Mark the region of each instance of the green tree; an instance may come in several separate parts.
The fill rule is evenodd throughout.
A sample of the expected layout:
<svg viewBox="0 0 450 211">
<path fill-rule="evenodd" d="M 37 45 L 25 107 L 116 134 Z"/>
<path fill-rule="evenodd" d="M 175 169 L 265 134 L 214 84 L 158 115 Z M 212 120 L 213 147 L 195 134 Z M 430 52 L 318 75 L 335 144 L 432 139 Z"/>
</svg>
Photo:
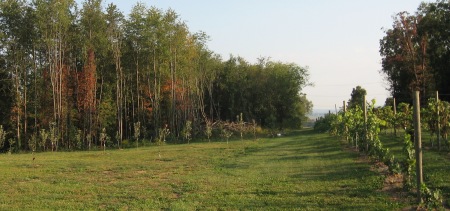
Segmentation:
<svg viewBox="0 0 450 211">
<path fill-rule="evenodd" d="M 247 119 L 256 119 L 261 126 L 276 128 L 281 130 L 286 127 L 299 128 L 306 115 L 311 109 L 312 105 L 300 91 L 309 84 L 308 80 L 309 74 L 307 69 L 292 63 L 287 63 L 266 61 L 262 59 L 259 64 L 253 65 L 240 58 L 231 57 L 224 65 L 222 70 L 217 74 L 215 85 L 215 94 L 217 101 L 215 104 L 219 105 L 219 112 L 221 120 L 231 120 L 241 113 Z"/>
<path fill-rule="evenodd" d="M 112 54 L 113 59 L 114 63 L 114 67 L 116 74 L 115 88 L 116 98 L 115 96 L 116 103 L 116 107 L 117 131 L 116 135 L 118 147 L 120 148 L 122 141 L 124 137 L 124 104 L 125 104 L 124 100 L 125 78 L 122 65 L 122 56 L 123 34 L 124 34 L 122 25 L 124 21 L 124 17 L 122 13 L 118 11 L 117 6 L 113 4 L 109 4 L 107 8 L 106 18 L 107 26 L 107 33 L 109 44 L 109 53 Z"/>
<path fill-rule="evenodd" d="M 394 18 L 392 28 L 385 31 L 385 35 L 380 41 L 380 54 L 382 57 L 382 72 L 386 77 L 390 84 L 390 90 L 393 96 L 400 102 L 412 102 L 412 91 L 418 90 L 421 91 L 421 96 L 430 97 L 436 89 L 442 92 L 447 93 L 450 89 L 447 85 L 447 82 L 450 77 L 447 70 L 448 65 L 450 65 L 450 57 L 448 39 L 450 34 L 447 29 L 450 27 L 450 2 L 443 0 L 439 0 L 434 3 L 422 3 L 419 7 L 414 15 L 404 12 L 398 13 Z M 450 99 L 450 96 L 443 96 L 444 101 Z M 424 100 L 421 104 L 425 104 Z"/>
<path fill-rule="evenodd" d="M 2 46 L 1 56 L 4 70 L 10 76 L 11 82 L 11 91 L 14 90 L 11 95 L 13 96 L 12 105 L 11 114 L 12 120 L 11 125 L 14 124 L 15 131 L 15 135 L 18 150 L 22 150 L 22 140 L 27 140 L 26 133 L 27 135 L 28 117 L 28 92 L 29 74 L 31 71 L 32 62 L 33 58 L 32 45 L 35 34 L 33 21 L 34 17 L 34 12 L 31 7 L 27 2 L 18 0 L 9 0 L 0 2 L 0 24 L 1 38 L 0 42 Z M 7 80 L 4 75 L 2 80 Z M 8 91 L 3 88 L 3 92 Z M 4 103 L 7 108 L 8 103 Z M 21 138 L 24 133 L 25 137 Z M 4 95 L 10 95 L 5 93 Z"/>
<path fill-rule="evenodd" d="M 67 145 L 66 138 L 68 141 L 69 128 L 71 113 L 73 104 L 70 97 L 73 93 L 73 83 L 77 80 L 72 71 L 76 69 L 75 64 L 76 59 L 75 57 L 76 51 L 72 47 L 73 42 L 72 38 L 77 32 L 73 26 L 76 24 L 76 3 L 72 0 L 37 0 L 33 2 L 36 14 L 36 28 L 38 35 L 38 39 L 36 44 L 38 52 L 36 54 L 40 61 L 36 65 L 40 72 L 43 81 L 41 85 L 43 89 L 41 93 L 42 95 L 42 109 L 41 113 L 44 126 L 49 127 L 50 122 L 54 122 L 54 136 L 61 140 L 62 146 Z"/>
<path fill-rule="evenodd" d="M 363 88 L 361 86 L 357 86 L 357 87 L 352 89 L 351 96 L 350 100 L 348 102 L 348 106 L 350 109 L 358 106 L 362 108 L 365 102 L 364 103 L 364 98 L 367 94 L 367 91 Z"/>
<path fill-rule="evenodd" d="M 426 38 L 426 42 L 427 46 L 426 51 L 426 58 L 427 66 L 433 76 L 433 84 L 436 89 L 443 93 L 450 93 L 450 88 L 447 83 L 450 79 L 450 75 L 448 69 L 450 65 L 450 43 L 448 42 L 450 35 L 450 31 L 448 30 L 450 27 L 450 2 L 446 0 L 437 0 L 436 2 L 422 3 L 417 12 L 420 17 L 421 17 L 418 28 L 418 34 Z M 450 96 L 444 94 L 440 99 L 448 101 L 450 100 Z"/>
</svg>

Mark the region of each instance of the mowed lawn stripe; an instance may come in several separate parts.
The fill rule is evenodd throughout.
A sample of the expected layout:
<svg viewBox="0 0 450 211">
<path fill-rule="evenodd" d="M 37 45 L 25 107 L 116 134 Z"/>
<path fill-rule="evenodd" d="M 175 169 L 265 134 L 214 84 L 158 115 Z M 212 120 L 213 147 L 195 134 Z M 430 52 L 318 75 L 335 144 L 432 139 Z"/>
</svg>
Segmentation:
<svg viewBox="0 0 450 211">
<path fill-rule="evenodd" d="M 311 131 L 299 131 L 277 138 L 266 138 L 256 141 L 251 140 L 224 142 L 200 143 L 144 147 L 136 149 L 78 152 L 38 153 L 32 162 L 32 154 L 0 155 L 1 182 L 0 187 L 0 210 L 49 209 L 114 209 L 125 210 L 129 209 L 162 210 L 283 210 L 352 209 L 363 210 L 380 209 L 386 210 L 403 208 L 405 205 L 390 200 L 388 195 L 380 191 L 383 181 L 383 177 L 369 170 L 369 164 L 358 162 L 356 153 L 343 151 L 339 141 L 325 134 L 317 134 Z"/>
</svg>

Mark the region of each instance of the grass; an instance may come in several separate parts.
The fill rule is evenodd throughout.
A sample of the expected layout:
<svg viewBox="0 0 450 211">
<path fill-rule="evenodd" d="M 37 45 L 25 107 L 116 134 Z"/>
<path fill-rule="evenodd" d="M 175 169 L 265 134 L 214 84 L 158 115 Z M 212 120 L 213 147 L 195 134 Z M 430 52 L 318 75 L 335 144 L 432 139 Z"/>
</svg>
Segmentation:
<svg viewBox="0 0 450 211">
<path fill-rule="evenodd" d="M 369 170 L 371 165 L 358 161 L 358 156 L 355 152 L 343 151 L 339 141 L 325 134 L 317 134 L 311 131 L 299 131 L 280 138 L 242 141 L 203 143 L 196 143 L 188 145 L 166 145 L 161 147 L 161 159 L 158 155 L 158 150 L 156 146 L 135 149 L 80 152 L 37 153 L 34 162 L 31 154 L 0 155 L 0 200 L 0 210 L 34 210 L 50 209 L 71 210 L 75 209 L 126 210 L 261 210 L 315 210 L 319 209 L 342 210 L 387 210 L 400 209 L 409 205 L 391 200 L 388 194 L 380 191 L 385 177 Z"/>
</svg>

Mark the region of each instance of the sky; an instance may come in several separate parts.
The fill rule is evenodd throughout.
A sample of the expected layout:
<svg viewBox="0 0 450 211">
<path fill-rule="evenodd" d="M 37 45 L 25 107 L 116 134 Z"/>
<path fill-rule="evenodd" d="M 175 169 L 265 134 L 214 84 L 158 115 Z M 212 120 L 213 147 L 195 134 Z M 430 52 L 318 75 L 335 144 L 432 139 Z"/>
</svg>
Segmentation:
<svg viewBox="0 0 450 211">
<path fill-rule="evenodd" d="M 230 55 L 243 57 L 247 61 L 254 63 L 261 57 L 269 58 L 273 61 L 293 63 L 309 69 L 310 79 L 314 86 L 306 87 L 302 91 L 313 104 L 315 109 L 333 109 L 342 106 L 343 102 L 349 100 L 352 89 L 359 85 L 368 91 L 367 100 L 375 99 L 378 105 L 383 105 L 390 92 L 386 91 L 389 86 L 381 72 L 381 58 L 379 54 L 379 41 L 384 35 L 384 30 L 391 28 L 393 21 L 392 16 L 402 11 L 415 12 L 422 1 L 418 0 L 285 0 L 228 0 L 224 1 L 202 0 L 154 0 L 150 1 L 140 1 L 149 7 L 153 6 L 165 10 L 172 8 L 187 25 L 192 33 L 202 31 L 211 37 L 208 43 L 209 49 L 222 56 L 225 61 Z M 104 8 L 110 3 L 115 3 L 124 14 L 128 14 L 132 7 L 139 1 L 133 0 L 104 0 Z"/>
</svg>

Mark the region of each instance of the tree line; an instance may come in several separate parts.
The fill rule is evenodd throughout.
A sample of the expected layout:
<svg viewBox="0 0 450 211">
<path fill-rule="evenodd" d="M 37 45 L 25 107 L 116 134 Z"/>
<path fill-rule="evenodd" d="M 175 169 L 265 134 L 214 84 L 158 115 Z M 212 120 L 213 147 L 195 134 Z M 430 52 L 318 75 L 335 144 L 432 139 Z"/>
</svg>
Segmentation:
<svg viewBox="0 0 450 211">
<path fill-rule="evenodd" d="M 381 72 L 385 75 L 389 83 L 392 96 L 397 99 L 398 103 L 403 102 L 412 103 L 412 93 L 417 90 L 424 99 L 434 97 L 435 92 L 438 91 L 442 94 L 440 98 L 446 101 L 450 101 L 450 88 L 448 84 L 450 77 L 449 69 L 450 65 L 450 1 L 446 0 L 439 0 L 435 2 L 421 3 L 414 15 L 407 12 L 401 12 L 393 17 L 393 21 L 392 28 L 385 30 L 385 35 L 380 41 L 380 54 L 382 58 L 382 68 Z M 427 101 L 422 101 L 423 106 Z"/>
<path fill-rule="evenodd" d="M 280 129 L 290 127 L 299 127 L 312 105 L 301 92 L 302 88 L 308 85 L 308 69 L 292 63 L 275 62 L 262 58 L 254 65 L 239 57 L 230 56 L 228 60 L 224 60 L 207 47 L 209 37 L 203 32 L 190 32 L 188 27 L 174 10 L 164 10 L 137 3 L 126 17 L 113 3 L 104 8 L 101 0 L 86 0 L 80 6 L 73 0 L 5 0 L 0 3 L 0 124 L 6 140 L 10 140 L 4 147 L 13 147 L 17 150 L 26 150 L 31 148 L 33 140 L 41 139 L 50 149 L 85 149 L 92 146 L 104 145 L 104 140 L 111 140 L 110 145 L 121 147 L 123 140 L 139 139 L 136 135 L 149 139 L 161 136 L 161 131 L 168 134 L 173 141 L 180 140 L 188 125 L 194 137 L 204 136 L 203 130 L 217 121 L 230 121 L 253 122 L 263 127 Z"/>
</svg>

